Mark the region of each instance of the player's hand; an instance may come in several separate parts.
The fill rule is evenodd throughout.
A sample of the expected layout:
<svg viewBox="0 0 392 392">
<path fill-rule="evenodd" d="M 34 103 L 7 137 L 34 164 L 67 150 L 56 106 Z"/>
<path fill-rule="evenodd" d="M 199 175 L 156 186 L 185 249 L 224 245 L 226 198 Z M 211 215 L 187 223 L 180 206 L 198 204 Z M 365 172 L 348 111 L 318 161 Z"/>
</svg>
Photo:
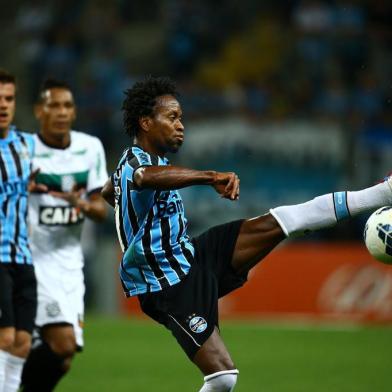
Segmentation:
<svg viewBox="0 0 392 392">
<path fill-rule="evenodd" d="M 31 193 L 46 193 L 48 190 L 47 186 L 43 184 L 36 183 L 36 178 L 40 170 L 41 169 L 36 169 L 31 173 L 29 177 L 28 190 Z"/>
<path fill-rule="evenodd" d="M 74 186 L 71 192 L 64 192 L 50 191 L 49 194 L 55 197 L 62 199 L 66 201 L 71 205 L 79 208 L 83 206 L 81 205 L 88 202 L 86 201 L 81 198 L 84 193 L 85 193 L 85 189 L 76 189 L 76 186 Z"/>
<path fill-rule="evenodd" d="M 224 198 L 232 200 L 238 200 L 240 191 L 240 182 L 239 178 L 235 173 L 231 172 L 223 173 L 217 172 L 215 181 L 212 185 L 216 191 L 218 193 Z"/>
</svg>

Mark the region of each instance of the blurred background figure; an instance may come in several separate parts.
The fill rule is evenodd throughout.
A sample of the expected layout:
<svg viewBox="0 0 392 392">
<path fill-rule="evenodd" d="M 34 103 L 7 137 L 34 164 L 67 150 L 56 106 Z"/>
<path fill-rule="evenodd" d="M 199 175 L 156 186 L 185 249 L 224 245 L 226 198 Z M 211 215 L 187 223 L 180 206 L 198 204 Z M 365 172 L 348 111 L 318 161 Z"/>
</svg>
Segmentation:
<svg viewBox="0 0 392 392">
<path fill-rule="evenodd" d="M 39 124 L 39 132 L 34 135 L 35 148 L 32 166 L 39 171 L 36 182 L 46 187 L 46 192 L 31 193 L 29 197 L 29 217 L 31 246 L 37 281 L 37 315 L 35 321 L 36 326 L 34 344 L 25 364 L 22 377 L 23 391 L 28 392 L 42 391 L 49 392 L 53 390 L 60 379 L 69 371 L 74 355 L 83 348 L 84 300 L 85 289 L 83 271 L 84 262 L 81 244 L 82 223 L 86 217 L 97 222 L 106 219 L 106 210 L 100 191 L 107 178 L 106 161 L 102 144 L 98 138 L 71 129 L 76 116 L 76 108 L 72 91 L 66 82 L 47 78 L 40 88 L 34 112 Z"/>
</svg>

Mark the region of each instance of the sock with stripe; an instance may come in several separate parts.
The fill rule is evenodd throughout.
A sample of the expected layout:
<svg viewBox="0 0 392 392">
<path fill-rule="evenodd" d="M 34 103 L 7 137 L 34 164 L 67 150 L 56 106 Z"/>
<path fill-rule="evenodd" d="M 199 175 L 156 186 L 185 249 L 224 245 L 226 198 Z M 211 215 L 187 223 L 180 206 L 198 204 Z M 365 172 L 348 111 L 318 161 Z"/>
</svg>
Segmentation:
<svg viewBox="0 0 392 392">
<path fill-rule="evenodd" d="M 336 192 L 320 196 L 314 199 L 304 203 L 295 205 L 278 207 L 270 210 L 270 212 L 278 222 L 287 236 L 295 236 L 304 234 L 307 232 L 324 228 L 335 225 L 340 220 L 354 216 L 366 211 L 371 211 L 392 204 L 392 178 L 382 183 L 359 191 L 351 192 Z"/>
<path fill-rule="evenodd" d="M 16 356 L 11 354 L 8 354 L 7 362 L 6 367 L 6 375 L 3 392 L 18 392 L 21 380 L 21 376 L 25 359 Z"/>
</svg>

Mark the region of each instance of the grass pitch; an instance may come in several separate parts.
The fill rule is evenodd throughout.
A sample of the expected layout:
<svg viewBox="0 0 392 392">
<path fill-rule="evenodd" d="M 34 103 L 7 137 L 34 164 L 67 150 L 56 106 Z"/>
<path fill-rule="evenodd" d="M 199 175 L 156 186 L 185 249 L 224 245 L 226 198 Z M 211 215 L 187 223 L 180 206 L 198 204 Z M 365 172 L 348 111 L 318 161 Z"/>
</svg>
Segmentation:
<svg viewBox="0 0 392 392">
<path fill-rule="evenodd" d="M 223 322 L 221 326 L 222 335 L 240 372 L 235 392 L 371 392 L 390 392 L 392 388 L 392 327 L 348 327 L 308 326 L 247 322 Z M 120 392 L 124 391 L 143 392 L 197 392 L 202 384 L 202 376 L 194 365 L 190 363 L 168 331 L 155 323 L 145 320 L 90 317 L 86 320 L 84 352 L 76 357 L 71 371 L 59 385 L 57 392 Z"/>
</svg>

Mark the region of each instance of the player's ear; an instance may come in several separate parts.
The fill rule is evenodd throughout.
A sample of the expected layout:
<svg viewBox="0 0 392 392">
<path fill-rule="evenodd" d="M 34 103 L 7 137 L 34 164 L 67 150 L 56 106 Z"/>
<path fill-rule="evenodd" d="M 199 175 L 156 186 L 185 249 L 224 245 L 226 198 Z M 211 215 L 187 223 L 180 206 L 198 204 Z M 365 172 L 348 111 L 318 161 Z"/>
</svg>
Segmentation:
<svg viewBox="0 0 392 392">
<path fill-rule="evenodd" d="M 139 125 L 142 130 L 146 132 L 148 132 L 150 129 L 152 122 L 152 121 L 151 117 L 147 116 L 144 116 L 139 118 Z"/>
</svg>

